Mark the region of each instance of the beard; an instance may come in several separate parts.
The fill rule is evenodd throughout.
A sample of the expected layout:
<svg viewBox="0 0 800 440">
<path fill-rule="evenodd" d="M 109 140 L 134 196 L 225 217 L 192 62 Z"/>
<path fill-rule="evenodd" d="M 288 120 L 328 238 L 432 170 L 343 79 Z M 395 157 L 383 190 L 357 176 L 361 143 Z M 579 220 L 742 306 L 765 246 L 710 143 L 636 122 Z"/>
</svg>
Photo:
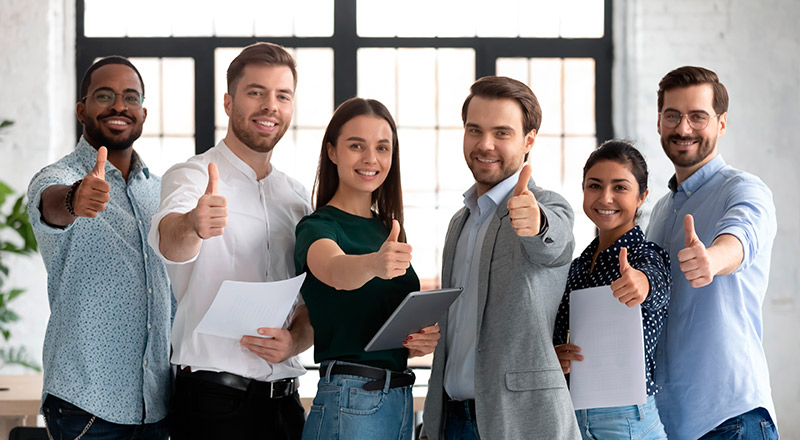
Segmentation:
<svg viewBox="0 0 800 440">
<path fill-rule="evenodd" d="M 516 164 L 516 166 L 509 166 L 507 160 L 502 160 L 500 168 L 491 172 L 489 170 L 483 169 L 477 166 L 473 167 L 473 161 L 471 160 L 468 165 L 475 181 L 490 188 L 503 181 L 517 172 L 522 165 L 522 162 Z"/>
<path fill-rule="evenodd" d="M 261 116 L 265 116 L 267 113 L 260 113 L 250 116 L 246 116 L 235 110 L 230 119 L 232 130 L 234 134 L 242 143 L 255 152 L 264 153 L 270 152 L 284 135 L 288 129 L 288 125 L 281 121 L 280 124 L 280 129 L 276 132 L 267 136 L 261 135 L 248 127 L 248 122 L 252 119 Z"/>
<path fill-rule="evenodd" d="M 136 118 L 126 113 L 118 113 L 114 112 L 110 115 L 99 116 L 95 119 L 88 118 L 84 120 L 84 130 L 87 138 L 93 140 L 98 146 L 105 146 L 108 150 L 121 151 L 128 149 L 142 135 L 142 125 L 137 123 Z M 100 119 L 111 116 L 116 116 L 123 115 L 131 120 L 131 131 L 129 136 L 122 138 L 117 138 L 113 139 L 106 136 L 99 122 Z M 112 134 L 119 130 L 111 130 Z"/>
<path fill-rule="evenodd" d="M 666 137 L 662 136 L 661 141 L 663 150 L 674 165 L 685 168 L 690 168 L 702 162 L 713 152 L 716 142 L 716 138 L 712 139 L 698 136 L 696 137 L 681 136 L 673 134 Z M 683 151 L 674 151 L 672 141 L 698 141 L 697 149 L 694 153 Z"/>
</svg>

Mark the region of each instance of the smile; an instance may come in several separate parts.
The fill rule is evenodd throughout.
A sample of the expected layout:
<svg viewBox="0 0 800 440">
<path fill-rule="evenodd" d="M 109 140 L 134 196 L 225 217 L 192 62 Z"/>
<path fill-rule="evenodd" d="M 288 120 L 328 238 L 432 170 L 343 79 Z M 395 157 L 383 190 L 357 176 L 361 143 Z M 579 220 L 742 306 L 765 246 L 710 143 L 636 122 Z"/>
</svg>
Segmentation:
<svg viewBox="0 0 800 440">
<path fill-rule="evenodd" d="M 611 215 L 617 212 L 616 210 L 605 210 L 597 209 L 597 212 L 603 215 Z"/>
<path fill-rule="evenodd" d="M 356 173 L 361 175 L 368 176 L 374 176 L 378 174 L 378 172 L 376 171 L 368 171 L 356 170 Z"/>
<path fill-rule="evenodd" d="M 499 162 L 499 160 L 486 159 L 480 158 L 476 158 L 476 160 L 482 163 L 488 163 L 486 164 Z"/>
<path fill-rule="evenodd" d="M 257 124 L 268 127 L 273 127 L 277 125 L 277 124 L 273 122 L 263 121 L 255 121 Z"/>
</svg>

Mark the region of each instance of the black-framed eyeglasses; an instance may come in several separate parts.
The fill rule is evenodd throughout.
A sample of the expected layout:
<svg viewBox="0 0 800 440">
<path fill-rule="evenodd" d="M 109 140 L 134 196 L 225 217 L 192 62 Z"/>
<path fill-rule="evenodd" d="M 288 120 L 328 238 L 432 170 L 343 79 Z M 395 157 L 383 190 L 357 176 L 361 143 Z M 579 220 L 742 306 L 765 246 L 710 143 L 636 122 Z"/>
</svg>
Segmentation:
<svg viewBox="0 0 800 440">
<path fill-rule="evenodd" d="M 661 122 L 664 127 L 669 128 L 675 128 L 681 123 L 684 117 L 686 117 L 690 127 L 695 130 L 702 130 L 706 128 L 712 118 L 720 116 L 717 114 L 712 116 L 703 111 L 696 111 L 683 114 L 675 110 L 667 110 L 662 112 L 661 113 Z"/>
<path fill-rule="evenodd" d="M 110 90 L 101 89 L 94 92 L 91 96 L 95 103 L 101 107 L 106 108 L 112 106 L 116 101 L 118 94 Z M 124 105 L 129 108 L 137 109 L 142 107 L 144 99 L 144 97 L 134 92 L 126 92 L 121 94 Z M 81 99 L 85 102 L 89 96 L 86 96 Z"/>
</svg>

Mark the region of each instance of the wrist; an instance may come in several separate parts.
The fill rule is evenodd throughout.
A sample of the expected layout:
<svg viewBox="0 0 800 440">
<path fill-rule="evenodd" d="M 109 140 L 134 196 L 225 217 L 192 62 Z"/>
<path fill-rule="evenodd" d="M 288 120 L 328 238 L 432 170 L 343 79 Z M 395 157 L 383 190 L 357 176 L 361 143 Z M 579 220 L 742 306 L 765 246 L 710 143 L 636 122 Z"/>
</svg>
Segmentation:
<svg viewBox="0 0 800 440">
<path fill-rule="evenodd" d="M 81 179 L 74 182 L 67 191 L 65 195 L 65 208 L 68 213 L 74 218 L 78 217 L 75 211 L 73 206 L 74 202 L 75 194 L 78 188 L 81 184 L 83 179 Z"/>
</svg>

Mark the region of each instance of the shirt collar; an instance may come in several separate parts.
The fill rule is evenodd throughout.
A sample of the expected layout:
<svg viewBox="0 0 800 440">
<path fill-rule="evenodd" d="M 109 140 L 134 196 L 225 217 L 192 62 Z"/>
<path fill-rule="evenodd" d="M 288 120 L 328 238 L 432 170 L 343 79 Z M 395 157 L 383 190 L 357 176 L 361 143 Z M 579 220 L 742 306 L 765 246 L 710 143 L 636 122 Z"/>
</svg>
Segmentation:
<svg viewBox="0 0 800 440">
<path fill-rule="evenodd" d="M 485 213 L 490 209 L 496 209 L 504 199 L 509 192 L 514 188 L 519 178 L 521 169 L 497 184 L 479 198 L 477 196 L 477 186 L 473 185 L 463 194 L 465 206 L 472 212 L 479 207 L 481 215 Z"/>
<path fill-rule="evenodd" d="M 249 178 L 254 181 L 258 180 L 256 173 L 250 166 L 237 156 L 223 140 L 219 141 L 218 146 L 223 157 L 225 157 L 231 164 L 235 168 Z M 272 171 L 267 177 L 272 174 Z"/>
<path fill-rule="evenodd" d="M 97 157 L 97 150 L 82 136 L 81 136 L 76 147 L 80 160 L 86 164 L 90 170 L 92 169 L 96 163 Z M 136 175 L 141 171 L 146 179 L 150 177 L 150 173 L 149 169 L 135 150 L 133 150 L 131 160 L 131 168 L 129 172 L 129 178 Z M 118 170 L 110 161 L 106 161 L 105 169 L 107 172 L 111 170 Z"/>
<path fill-rule="evenodd" d="M 643 242 L 646 239 L 640 227 L 637 225 L 628 231 L 610 246 L 598 254 L 598 259 L 605 255 L 609 258 L 617 258 L 621 248 L 626 247 Z M 599 243 L 599 237 L 596 237 L 586 249 L 580 255 L 579 260 L 588 267 L 591 265 L 592 259 L 595 251 Z M 624 239 L 626 243 L 624 247 L 620 244 Z"/>
<path fill-rule="evenodd" d="M 667 184 L 669 188 L 673 193 L 682 190 L 688 193 L 694 192 L 704 184 L 715 174 L 726 165 L 726 164 L 721 155 L 717 154 L 714 158 L 704 165 L 679 185 L 677 183 L 677 178 L 674 174 Z"/>
</svg>

